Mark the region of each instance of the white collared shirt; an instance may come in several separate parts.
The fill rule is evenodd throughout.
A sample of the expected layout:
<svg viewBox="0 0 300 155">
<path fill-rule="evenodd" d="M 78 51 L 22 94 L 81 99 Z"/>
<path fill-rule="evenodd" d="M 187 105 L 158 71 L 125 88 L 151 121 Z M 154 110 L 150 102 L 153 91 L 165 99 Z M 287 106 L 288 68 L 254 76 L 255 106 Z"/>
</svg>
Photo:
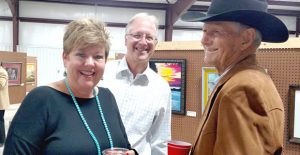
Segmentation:
<svg viewBox="0 0 300 155">
<path fill-rule="evenodd" d="M 134 78 L 129 69 L 125 57 L 121 60 L 116 60 L 107 62 L 103 79 L 99 84 L 100 86 L 109 88 L 115 96 L 122 119 L 124 126 L 125 126 L 128 138 L 133 148 L 137 150 L 140 155 L 167 155 L 167 141 L 171 139 L 171 91 L 169 85 L 162 77 L 157 74 L 148 66 L 144 73 L 138 75 Z"/>
</svg>

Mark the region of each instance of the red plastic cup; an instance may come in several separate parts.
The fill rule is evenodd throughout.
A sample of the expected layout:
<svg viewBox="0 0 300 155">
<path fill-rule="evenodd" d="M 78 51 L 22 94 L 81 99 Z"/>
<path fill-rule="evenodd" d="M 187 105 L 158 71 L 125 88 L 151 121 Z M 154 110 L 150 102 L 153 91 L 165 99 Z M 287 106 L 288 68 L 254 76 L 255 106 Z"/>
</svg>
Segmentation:
<svg viewBox="0 0 300 155">
<path fill-rule="evenodd" d="M 188 155 L 190 154 L 191 144 L 183 141 L 181 141 L 171 140 L 173 141 L 169 141 L 168 144 L 168 155 Z"/>
</svg>

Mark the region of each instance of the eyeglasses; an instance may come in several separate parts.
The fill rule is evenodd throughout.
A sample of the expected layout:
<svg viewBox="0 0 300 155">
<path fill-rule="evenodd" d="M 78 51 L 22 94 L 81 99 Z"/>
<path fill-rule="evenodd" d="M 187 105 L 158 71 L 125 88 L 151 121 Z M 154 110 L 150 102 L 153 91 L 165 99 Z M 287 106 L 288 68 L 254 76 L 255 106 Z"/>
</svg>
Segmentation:
<svg viewBox="0 0 300 155">
<path fill-rule="evenodd" d="M 157 38 L 151 35 L 143 33 L 138 33 L 134 34 L 125 34 L 131 36 L 133 38 L 138 41 L 142 40 L 144 37 L 145 36 L 146 41 L 149 42 L 153 42 L 157 41 Z"/>
</svg>

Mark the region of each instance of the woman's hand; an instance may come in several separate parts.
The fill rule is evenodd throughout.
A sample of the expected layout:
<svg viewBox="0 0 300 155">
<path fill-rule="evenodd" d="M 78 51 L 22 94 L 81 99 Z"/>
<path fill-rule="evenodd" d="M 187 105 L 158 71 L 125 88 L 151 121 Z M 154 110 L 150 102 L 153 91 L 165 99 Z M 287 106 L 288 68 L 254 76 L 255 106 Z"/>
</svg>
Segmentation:
<svg viewBox="0 0 300 155">
<path fill-rule="evenodd" d="M 135 152 L 132 150 L 128 151 L 127 150 L 126 155 L 135 155 Z"/>
</svg>

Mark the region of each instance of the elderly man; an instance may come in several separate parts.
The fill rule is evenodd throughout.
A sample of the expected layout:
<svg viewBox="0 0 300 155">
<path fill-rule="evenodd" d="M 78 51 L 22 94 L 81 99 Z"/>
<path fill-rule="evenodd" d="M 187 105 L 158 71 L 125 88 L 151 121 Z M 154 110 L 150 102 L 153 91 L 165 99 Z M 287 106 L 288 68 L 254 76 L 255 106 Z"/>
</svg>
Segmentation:
<svg viewBox="0 0 300 155">
<path fill-rule="evenodd" d="M 167 82 L 159 75 L 152 70 L 149 66 L 149 61 L 154 53 L 155 47 L 157 45 L 158 21 L 155 16 L 144 13 L 138 13 L 131 18 L 126 26 L 125 43 L 127 49 L 127 53 L 121 60 L 111 61 L 106 64 L 104 76 L 101 85 L 109 88 L 115 96 L 128 137 L 132 147 L 136 149 L 139 154 L 144 155 L 167 155 L 167 141 L 171 139 L 171 90 Z"/>
<path fill-rule="evenodd" d="M 263 68 L 259 67 L 257 63 L 255 54 L 261 42 L 285 42 L 288 38 L 288 30 L 282 21 L 267 12 L 267 4 L 266 0 L 213 0 L 206 16 L 198 17 L 188 13 L 183 16 L 183 20 L 204 22 L 202 42 L 205 54 L 204 61 L 207 65 L 215 66 L 219 73 L 220 77 L 211 95 L 204 113 L 201 118 L 191 153 L 193 155 L 267 155 L 280 154 L 283 146 L 284 112 L 282 101 L 278 92 L 272 80 Z"/>
</svg>

